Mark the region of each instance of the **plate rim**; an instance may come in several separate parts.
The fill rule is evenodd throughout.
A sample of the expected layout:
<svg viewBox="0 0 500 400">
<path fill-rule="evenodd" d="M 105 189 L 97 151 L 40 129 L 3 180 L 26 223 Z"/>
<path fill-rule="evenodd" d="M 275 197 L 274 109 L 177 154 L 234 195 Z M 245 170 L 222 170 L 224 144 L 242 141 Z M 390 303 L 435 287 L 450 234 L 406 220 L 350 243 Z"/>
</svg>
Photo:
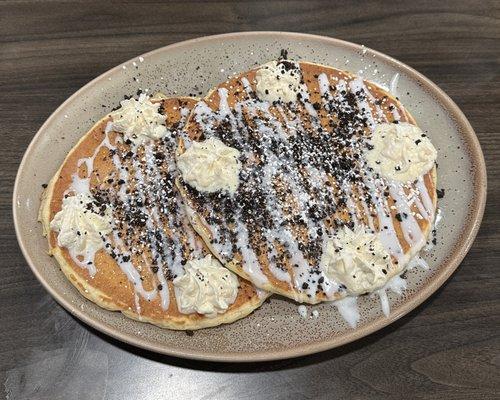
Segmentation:
<svg viewBox="0 0 500 400">
<path fill-rule="evenodd" d="M 411 67 L 388 55 L 359 44 L 331 37 L 297 32 L 273 31 L 249 31 L 247 32 L 233 32 L 199 37 L 167 45 L 134 57 L 108 70 L 87 83 L 75 92 L 53 111 L 34 135 L 24 153 L 16 174 L 12 198 L 13 218 L 17 241 L 25 259 L 36 278 L 54 299 L 71 314 L 93 328 L 113 338 L 134 346 L 165 355 L 203 361 L 240 362 L 269 361 L 293 358 L 318 353 L 345 345 L 382 329 L 418 307 L 446 282 L 458 267 L 470 249 L 479 229 L 485 209 L 487 190 L 487 176 L 484 156 L 478 139 L 470 123 L 455 102 L 435 83 Z M 474 189 L 478 189 L 475 195 L 475 201 L 471 215 L 471 223 L 459 238 L 461 243 L 453 248 L 446 261 L 425 285 L 406 301 L 389 317 L 379 318 L 349 332 L 339 337 L 280 350 L 213 353 L 195 350 L 166 347 L 131 334 L 120 331 L 104 322 L 95 319 L 59 295 L 43 277 L 36 266 L 36 262 L 29 256 L 20 228 L 17 199 L 21 184 L 20 179 L 29 155 L 33 150 L 46 128 L 65 106 L 70 103 L 83 91 L 93 86 L 139 57 L 146 57 L 161 52 L 188 45 L 194 45 L 207 41 L 259 36 L 264 37 L 269 36 L 298 41 L 304 39 L 336 45 L 356 51 L 366 50 L 413 78 L 419 80 L 455 119 L 455 123 L 463 132 L 460 136 L 466 140 L 471 150 L 470 155 L 475 167 L 473 182 Z"/>
</svg>

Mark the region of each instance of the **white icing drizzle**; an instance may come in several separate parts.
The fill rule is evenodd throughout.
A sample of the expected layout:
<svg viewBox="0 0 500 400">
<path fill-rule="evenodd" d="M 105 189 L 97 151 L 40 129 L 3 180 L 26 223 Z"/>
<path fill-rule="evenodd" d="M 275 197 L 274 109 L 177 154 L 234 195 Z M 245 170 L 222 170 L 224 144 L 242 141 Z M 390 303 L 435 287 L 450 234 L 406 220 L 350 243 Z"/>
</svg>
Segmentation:
<svg viewBox="0 0 500 400">
<path fill-rule="evenodd" d="M 360 222 L 358 218 L 358 210 L 356 205 L 352 197 L 352 192 L 351 185 L 346 183 L 344 180 L 341 185 L 341 188 L 346 197 L 347 205 L 348 210 L 354 224 L 354 226 L 359 226 Z"/>
<path fill-rule="evenodd" d="M 403 234 L 405 239 L 410 245 L 414 247 L 422 245 L 425 239 L 419 225 L 411 211 L 405 194 L 402 185 L 395 181 L 391 181 L 388 186 L 390 193 L 396 204 L 396 208 L 398 212 Z"/>
<path fill-rule="evenodd" d="M 400 297 L 407 286 L 406 280 L 397 275 L 396 275 L 387 282 L 385 286 L 374 293 L 370 296 L 378 295 L 382 311 L 387 318 L 390 314 L 390 304 L 387 292 L 389 291 L 394 293 Z M 344 320 L 348 323 L 351 328 L 355 328 L 360 320 L 360 316 L 357 303 L 358 297 L 356 296 L 348 296 L 340 300 L 334 301 L 333 303 L 337 308 Z"/>
<path fill-rule="evenodd" d="M 361 78 L 357 78 L 349 82 L 349 87 L 352 93 L 360 93 L 356 97 L 357 104 L 362 116 L 363 114 L 368 120 L 369 126 L 371 130 L 376 124 L 372 114 L 370 105 L 366 99 L 361 96 L 368 91 L 365 86 L 363 81 Z"/>
<path fill-rule="evenodd" d="M 269 269 L 273 276 L 280 281 L 286 282 L 289 283 L 291 282 L 291 278 L 289 273 L 288 272 L 288 271 L 282 269 L 277 266 L 276 266 L 274 262 L 269 261 Z M 276 252 L 274 248 L 272 248 L 269 254 L 272 257 L 277 257 L 278 254 Z"/>
<path fill-rule="evenodd" d="M 161 187 L 162 181 L 158 168 L 155 167 L 155 159 L 153 153 L 153 149 L 151 145 L 144 146 L 146 165 L 146 170 L 149 176 L 149 179 L 153 186 L 148 186 L 148 190 L 152 190 L 156 193 L 161 193 L 162 189 Z M 174 254 L 169 257 L 168 267 L 177 276 L 182 274 L 183 270 L 182 262 L 183 258 L 180 250 L 182 246 L 179 241 L 178 235 L 173 235 L 172 239 L 174 243 L 173 244 Z M 162 240 L 165 244 L 166 240 L 165 229 L 162 224 L 160 214 L 156 205 L 152 205 L 151 209 L 151 213 L 158 226 L 158 230 L 162 236 Z M 173 225 L 173 216 L 168 216 L 167 219 L 170 231 L 175 232 L 175 228 Z M 166 161 L 169 165 L 173 165 L 174 160 L 171 158 Z M 163 248 L 166 252 L 168 246 Z M 181 212 L 183 208 L 179 208 L 179 212 Z"/>
<path fill-rule="evenodd" d="M 376 105 L 376 99 L 368 88 L 371 86 L 369 84 L 367 89 L 366 85 L 365 84 L 364 91 L 365 89 L 365 94 L 370 101 L 374 104 L 375 104 L 375 110 L 377 114 L 377 118 L 374 117 L 377 123 L 382 123 L 387 122 L 387 118 L 382 109 L 382 107 Z"/>
<path fill-rule="evenodd" d="M 412 259 L 411 259 L 407 265 L 406 269 L 410 270 L 414 268 L 419 267 L 425 270 L 429 270 L 429 268 L 430 268 L 428 264 L 423 258 L 419 256 L 416 256 Z"/>
<path fill-rule="evenodd" d="M 114 154 L 112 158 L 113 160 L 114 165 L 118 171 L 119 177 L 119 179 L 123 181 L 125 183 L 120 186 L 119 192 L 118 190 L 118 195 L 121 201 L 125 204 L 127 203 L 128 196 L 126 192 L 127 184 L 129 180 L 129 175 L 127 171 L 120 161 L 120 159 L 117 154 Z"/>
<path fill-rule="evenodd" d="M 319 73 L 318 80 L 319 88 L 321 96 L 329 98 L 331 98 L 330 89 L 329 90 L 330 84 L 330 83 L 326 74 L 325 73 L 321 73 L 320 75 Z"/>
<path fill-rule="evenodd" d="M 401 117 L 397 109 L 398 108 L 393 107 L 391 110 L 391 112 L 394 118 L 394 120 L 399 121 L 401 120 Z"/>
<path fill-rule="evenodd" d="M 78 193 L 83 193 L 90 194 L 90 179 L 93 169 L 95 159 L 102 148 L 106 148 L 113 151 L 116 147 L 112 145 L 109 140 L 109 134 L 112 129 L 112 123 L 110 120 L 106 125 L 104 133 L 104 137 L 102 141 L 96 148 L 94 152 L 90 157 L 79 159 L 77 163 L 77 167 L 80 168 L 83 163 L 86 167 L 86 177 L 79 177 L 78 171 L 72 175 L 72 183 L 68 189 L 65 194 L 71 191 Z"/>
<path fill-rule="evenodd" d="M 419 190 L 416 191 L 412 189 L 410 191 L 410 195 L 408 199 L 408 205 L 410 206 L 414 204 L 415 204 L 419 212 L 415 215 L 417 219 L 421 219 L 430 220 L 431 216 L 428 211 L 422 203 L 422 202 L 419 196 Z"/>
<path fill-rule="evenodd" d="M 357 297 L 345 297 L 345 298 L 332 302 L 336 307 L 341 315 L 351 328 L 355 328 L 360 320 L 360 316 L 357 304 Z"/>
<path fill-rule="evenodd" d="M 243 260 L 243 269 L 252 279 L 255 283 L 261 286 L 269 281 L 262 271 L 261 267 L 255 254 L 249 243 L 248 231 L 245 225 L 239 220 L 237 220 L 237 245 L 240 249 L 242 254 Z"/>
<path fill-rule="evenodd" d="M 390 84 L 389 90 L 394 97 L 398 97 L 398 93 L 397 89 L 400 75 L 398 74 L 400 73 L 395 73 L 391 79 Z"/>
<path fill-rule="evenodd" d="M 218 91 L 219 96 L 220 100 L 219 105 L 219 112 L 221 116 L 226 116 L 231 114 L 232 115 L 228 102 L 228 90 L 225 88 L 219 88 Z"/>
<path fill-rule="evenodd" d="M 364 215 L 367 219 L 368 225 L 372 232 L 376 232 L 375 227 L 373 219 L 366 203 L 364 202 L 362 202 L 363 209 Z"/>
<path fill-rule="evenodd" d="M 302 96 L 303 102 L 304 100 L 303 105 L 306 110 L 312 118 L 311 122 L 316 128 L 320 127 L 318 116 L 317 112 L 310 101 L 310 97 L 306 87 L 303 83 L 301 86 L 302 91 L 300 92 Z"/>
<path fill-rule="evenodd" d="M 442 209 L 438 208 L 436 212 L 435 218 L 434 220 L 432 233 L 433 239 L 428 241 L 426 245 L 423 249 L 425 251 L 429 251 L 433 248 L 434 248 L 436 241 L 436 231 L 443 217 Z"/>
<path fill-rule="evenodd" d="M 244 88 L 248 95 L 249 94 L 254 93 L 250 83 L 247 78 L 243 77 L 241 80 L 242 83 Z"/>
<path fill-rule="evenodd" d="M 425 208 L 427 215 L 431 216 L 434 215 L 434 206 L 427 189 L 425 185 L 424 180 L 422 176 L 421 176 L 417 179 L 416 188 L 417 188 L 422 199 L 422 202 Z"/>
<path fill-rule="evenodd" d="M 307 317 L 307 307 L 304 305 L 299 305 L 297 308 L 297 310 L 300 316 L 304 319 Z"/>
<path fill-rule="evenodd" d="M 139 315 L 143 312 L 142 311 L 140 304 L 140 300 L 138 295 L 137 292 L 134 292 L 134 302 L 136 311 Z"/>
<path fill-rule="evenodd" d="M 405 289 L 406 289 L 407 285 L 405 280 L 398 275 L 396 275 L 390 279 L 383 288 L 380 289 L 376 292 L 380 298 L 381 306 L 383 313 L 387 318 L 390 314 L 390 307 L 387 290 L 389 290 L 400 296 Z"/>
<path fill-rule="evenodd" d="M 212 130 L 214 119 L 214 114 L 212 109 L 203 101 L 199 101 L 196 105 L 193 110 L 193 114 L 195 117 L 195 121 L 199 124 L 203 126 L 208 133 L 212 133 L 214 131 Z M 186 148 L 189 148 L 190 144 L 190 141 L 185 141 Z"/>
<path fill-rule="evenodd" d="M 161 301 L 161 305 L 164 310 L 168 309 L 170 302 L 170 295 L 167 281 L 165 278 L 163 269 L 159 267 L 156 276 L 161 285 L 160 295 Z M 143 204 L 145 201 L 146 197 L 144 193 L 145 182 L 143 173 L 136 163 L 134 163 L 135 176 L 137 193 Z M 156 225 L 160 222 L 157 213 L 151 212 L 145 207 L 143 206 L 139 209 L 147 215 L 146 222 L 146 227 L 150 232 L 154 232 L 156 229 L 155 225 Z M 153 259 L 156 260 L 159 265 L 163 265 L 165 261 L 155 241 L 151 239 L 150 244 L 150 249 Z M 170 265 L 171 260 L 167 260 L 167 264 Z M 163 235 L 163 228 L 159 230 Z M 161 238 L 165 239 L 164 236 Z"/>
<path fill-rule="evenodd" d="M 375 188 L 373 176 L 364 180 L 369 189 L 372 201 L 375 206 L 379 227 L 379 237 L 386 250 L 400 262 L 402 262 L 404 255 L 403 250 L 399 241 L 394 227 L 393 222 L 387 202 L 380 191 Z"/>
<path fill-rule="evenodd" d="M 118 257 L 116 261 L 121 270 L 124 272 L 130 282 L 133 284 L 135 292 L 141 295 L 145 300 L 150 301 L 156 297 L 157 291 L 156 289 L 148 290 L 144 289 L 142 282 L 141 277 L 139 273 L 131 261 L 124 261 L 122 258 Z M 113 232 L 113 239 L 115 246 L 121 250 L 123 254 L 127 256 L 131 259 L 131 254 L 127 252 L 126 247 L 122 240 L 118 235 L 118 233 L 115 229 Z"/>
</svg>

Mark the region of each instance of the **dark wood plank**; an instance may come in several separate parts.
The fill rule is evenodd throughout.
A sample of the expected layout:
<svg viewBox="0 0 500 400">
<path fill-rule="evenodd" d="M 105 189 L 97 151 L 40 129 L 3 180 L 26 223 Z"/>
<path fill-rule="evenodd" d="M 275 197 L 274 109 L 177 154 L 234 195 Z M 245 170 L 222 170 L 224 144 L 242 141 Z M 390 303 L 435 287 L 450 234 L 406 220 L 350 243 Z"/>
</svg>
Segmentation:
<svg viewBox="0 0 500 400">
<path fill-rule="evenodd" d="M 235 1 L 107 2 L 93 0 L 84 2 L 34 1 L 4 1 L 0 3 L 0 115 L 3 153 L 0 159 L 0 261 L 0 387 L 0 394 L 11 399 L 134 398 L 267 398 L 274 399 L 345 398 L 494 399 L 500 392 L 500 178 L 500 60 L 500 3 L 496 1 L 333 1 Z M 455 275 L 429 301 L 393 325 L 365 339 L 339 349 L 301 359 L 249 365 L 232 365 L 194 362 L 155 355 L 116 342 L 82 325 L 53 302 L 29 271 L 15 241 L 11 213 L 12 187 L 20 157 L 37 129 L 60 103 L 86 82 L 120 62 L 157 47 L 193 37 L 238 30 L 292 30 L 322 34 L 361 43 L 395 57 L 419 70 L 439 85 L 458 103 L 476 130 L 486 158 L 489 183 L 488 203 L 477 241 Z"/>
</svg>

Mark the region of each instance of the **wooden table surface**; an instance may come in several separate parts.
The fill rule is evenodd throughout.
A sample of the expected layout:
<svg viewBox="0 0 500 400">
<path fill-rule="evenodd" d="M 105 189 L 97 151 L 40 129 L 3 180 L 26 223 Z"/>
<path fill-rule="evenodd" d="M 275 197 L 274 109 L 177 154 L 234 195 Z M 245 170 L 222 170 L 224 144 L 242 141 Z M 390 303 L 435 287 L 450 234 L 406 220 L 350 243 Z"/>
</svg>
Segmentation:
<svg viewBox="0 0 500 400">
<path fill-rule="evenodd" d="M 113 2 L 95 0 L 82 3 L 53 1 L 1 1 L 0 6 L 0 89 L 1 146 L 5 151 L 0 159 L 0 395 L 10 399 L 253 399 L 393 399 L 403 398 L 434 399 L 500 399 L 500 96 L 500 3 L 496 1 L 371 1 L 365 2 L 277 1 L 235 2 L 231 1 Z M 143 52 L 182 40 L 205 35 L 242 30 L 291 30 L 326 35 L 360 43 L 388 54 L 412 66 L 433 80 L 453 98 L 469 119 L 481 142 L 488 170 L 489 194 L 483 223 L 473 247 L 453 277 L 424 304 L 394 324 L 358 342 L 325 353 L 286 361 L 243 365 L 197 362 L 156 355 L 119 343 L 81 324 L 54 302 L 33 276 L 17 246 L 11 214 L 11 197 L 15 175 L 24 150 L 41 124 L 59 104 L 85 83 L 114 66 Z"/>
</svg>

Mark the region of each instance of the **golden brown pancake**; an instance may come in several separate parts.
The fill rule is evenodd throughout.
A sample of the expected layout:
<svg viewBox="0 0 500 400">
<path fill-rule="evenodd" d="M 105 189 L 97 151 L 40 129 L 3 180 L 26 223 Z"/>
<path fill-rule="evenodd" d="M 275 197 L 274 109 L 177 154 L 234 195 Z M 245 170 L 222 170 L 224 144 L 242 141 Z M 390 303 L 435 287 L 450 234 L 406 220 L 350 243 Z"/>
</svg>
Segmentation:
<svg viewBox="0 0 500 400">
<path fill-rule="evenodd" d="M 69 153 L 43 194 L 40 216 L 44 231 L 48 238 L 50 254 L 55 257 L 67 278 L 86 298 L 106 309 L 120 311 L 128 317 L 157 325 L 164 328 L 193 330 L 232 322 L 247 315 L 261 305 L 268 294 L 258 290 L 250 283 L 240 278 L 237 297 L 225 312 L 211 318 L 198 313 L 184 314 L 178 310 L 172 280 L 181 273 L 186 261 L 194 257 L 201 258 L 210 253 L 204 243 L 193 230 L 185 216 L 181 199 L 174 185 L 175 172 L 174 155 L 178 133 L 183 127 L 185 119 L 196 100 L 191 98 L 162 98 L 160 110 L 166 117 L 166 123 L 169 133 L 165 138 L 157 141 L 149 141 L 134 148 L 129 140 L 124 140 L 122 135 L 109 129 L 111 117 L 107 116 L 94 125 Z M 90 192 L 100 207 L 112 206 L 115 227 L 107 240 L 108 245 L 96 252 L 92 269 L 79 265 L 66 248 L 58 246 L 58 233 L 50 229 L 50 222 L 61 209 L 64 196 L 73 194 L 72 183 L 76 178 L 79 182 L 90 176 Z M 133 280 L 126 272 L 137 277 Z M 90 164 L 92 171 L 87 170 Z"/>
<path fill-rule="evenodd" d="M 240 182 L 237 191 L 232 195 L 226 192 L 209 193 L 197 190 L 179 178 L 177 183 L 188 205 L 192 224 L 212 251 L 228 268 L 261 288 L 303 302 L 314 303 L 342 298 L 347 295 L 345 286 L 328 281 L 319 265 L 324 239 L 343 227 L 362 226 L 380 234 L 393 261 L 392 267 L 387 272 L 388 278 L 400 273 L 409 261 L 425 244 L 434 219 L 436 200 L 436 171 L 434 167 L 414 182 L 400 185 L 405 194 L 416 193 L 410 201 L 406 196 L 395 198 L 397 190 L 389 190 L 388 182 L 367 167 L 364 153 L 369 145 L 374 125 L 381 122 L 396 123 L 415 121 L 399 101 L 377 85 L 360 79 L 349 73 L 325 66 L 299 62 L 304 90 L 299 91 L 297 102 L 262 102 L 256 95 L 256 69 L 241 74 L 219 85 L 194 108 L 186 125 L 188 141 L 202 141 L 213 136 L 239 151 L 242 168 L 239 175 Z M 180 142 L 179 154 L 185 151 L 186 143 Z"/>
</svg>

